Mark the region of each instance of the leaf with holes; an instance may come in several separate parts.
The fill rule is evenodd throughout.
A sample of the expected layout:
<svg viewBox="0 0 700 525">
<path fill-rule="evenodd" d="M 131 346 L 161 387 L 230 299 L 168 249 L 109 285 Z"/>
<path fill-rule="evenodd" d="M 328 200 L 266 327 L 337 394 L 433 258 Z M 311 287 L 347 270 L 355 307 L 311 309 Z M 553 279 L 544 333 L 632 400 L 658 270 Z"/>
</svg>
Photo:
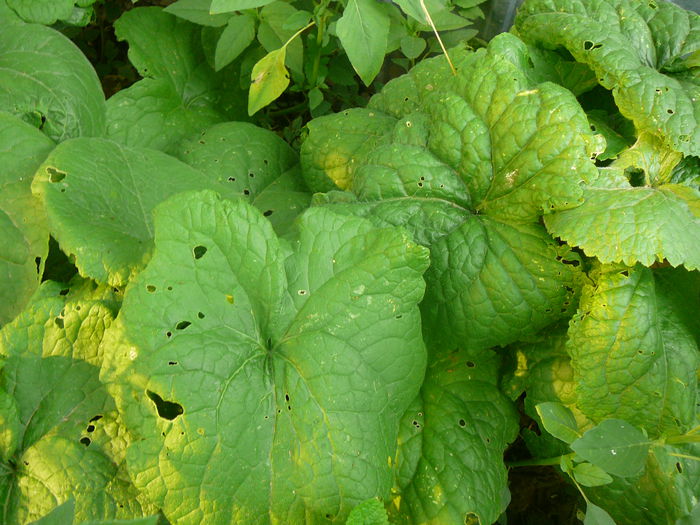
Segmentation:
<svg viewBox="0 0 700 525">
<path fill-rule="evenodd" d="M 184 162 L 204 173 L 209 178 L 220 184 L 220 192 L 229 197 L 240 196 L 258 208 L 271 221 L 277 233 L 282 233 L 291 226 L 295 217 L 309 206 L 310 197 L 299 172 L 299 155 L 276 134 L 248 123 L 229 122 L 216 125 L 180 144 L 177 155 Z"/>
<path fill-rule="evenodd" d="M 667 1 L 607 0 L 593 0 L 587 3 L 576 0 L 527 0 L 519 10 L 515 26 L 519 35 L 527 41 L 549 49 L 564 47 L 579 62 L 587 64 L 596 74 L 601 85 L 611 91 L 622 114 L 634 122 L 638 130 L 661 134 L 667 146 L 688 155 L 700 156 L 700 80 L 692 65 L 685 62 L 685 58 L 700 50 L 700 15 L 683 9 Z"/>
<path fill-rule="evenodd" d="M 74 255 L 76 265 L 82 275 L 90 277 L 101 283 L 122 286 L 144 266 L 152 248 L 152 209 L 170 195 L 186 190 L 212 188 L 216 184 L 198 171 L 172 157 L 155 150 L 125 147 L 107 139 L 75 139 L 61 144 L 53 151 L 38 170 L 33 183 L 33 189 L 44 201 L 49 220 L 50 230 L 64 252 Z M 90 217 L 91 227 L 85 228 L 85 217 Z"/>
<path fill-rule="evenodd" d="M 97 349 L 105 330 L 110 326 L 118 306 L 118 297 L 108 288 L 96 288 L 93 282 L 77 281 L 68 286 L 49 281 L 43 284 L 20 316 L 0 331 L 0 356 L 4 357 L 0 373 L 0 420 L 10 423 L 3 427 L 4 438 L 0 442 L 0 468 L 4 475 L 0 477 L 0 515 L 4 524 L 27 523 L 41 517 L 63 502 L 75 499 L 75 520 L 139 517 L 157 511 L 141 497 L 126 476 L 124 460 L 128 438 L 121 425 L 113 403 L 99 379 L 102 356 Z"/>
<path fill-rule="evenodd" d="M 517 415 L 512 406 L 498 390 L 498 369 L 500 362 L 492 351 L 475 355 L 457 349 L 441 358 L 432 360 L 420 393 L 404 416 L 399 437 L 400 446 L 397 453 L 397 485 L 392 507 L 392 522 L 398 524 L 444 523 L 493 523 L 508 505 L 507 474 L 502 459 L 505 448 L 517 437 Z"/>
<path fill-rule="evenodd" d="M 0 164 L 3 168 L 0 172 L 0 274 L 3 285 L 0 289 L 0 327 L 20 312 L 39 284 L 48 251 L 48 226 L 45 212 L 40 201 L 31 194 L 31 181 L 35 170 L 53 148 L 55 144 L 38 130 L 14 116 L 0 111 Z"/>
<path fill-rule="evenodd" d="M 421 386 L 426 360 L 417 305 L 423 294 L 422 274 L 428 264 L 428 250 L 413 244 L 403 232 L 392 228 L 375 229 L 368 220 L 338 215 L 324 209 L 309 209 L 297 220 L 295 229 L 287 239 L 279 239 L 263 214 L 242 200 L 226 201 L 211 192 L 179 194 L 155 209 L 156 248 L 153 258 L 127 289 L 119 320 L 109 338 L 110 358 L 102 372 L 135 439 L 126 454 L 136 483 L 164 512 L 169 521 L 180 523 L 293 523 L 342 521 L 354 506 L 371 497 L 388 497 L 393 477 L 388 459 L 394 456 L 400 417 Z"/>
<path fill-rule="evenodd" d="M 152 211 L 157 204 L 180 191 L 212 189 L 227 197 L 249 199 L 269 215 L 279 212 L 279 218 L 272 218 L 283 229 L 306 206 L 309 198 L 296 173 L 296 156 L 285 143 L 269 132 L 244 123 L 227 123 L 198 134 L 181 145 L 180 154 L 195 168 L 159 151 L 143 148 L 127 147 L 106 139 L 77 139 L 60 144 L 38 169 L 32 187 L 43 200 L 48 214 L 50 230 L 64 252 L 74 255 L 76 265 L 81 274 L 114 286 L 123 286 L 141 269 L 150 256 L 153 237 Z M 84 217 L 91 217 L 91 228 L 85 229 Z"/>
<path fill-rule="evenodd" d="M 439 346 L 461 345 L 473 349 L 502 345 L 534 334 L 538 329 L 569 314 L 578 289 L 577 256 L 553 241 L 539 223 L 544 213 L 579 206 L 582 196 L 581 184 L 598 176 L 590 157 L 602 148 L 599 137 L 593 135 L 581 107 L 569 92 L 550 83 L 534 84 L 529 77 L 527 48 L 515 36 L 504 34 L 494 39 L 485 51 L 453 53 L 459 73 L 453 78 L 443 57 L 423 62 L 408 74 L 387 84 L 380 94 L 372 99 L 367 109 L 349 111 L 312 120 L 302 151 L 303 168 L 317 188 L 321 172 L 339 188 L 351 190 L 359 202 L 355 206 L 343 204 L 344 211 L 366 215 L 378 224 L 407 227 L 416 241 L 430 247 L 432 263 L 426 276 L 427 292 L 423 307 L 425 336 Z M 346 140 L 343 123 L 350 124 L 351 134 Z M 366 125 L 366 136 L 362 137 L 362 119 Z"/>
</svg>

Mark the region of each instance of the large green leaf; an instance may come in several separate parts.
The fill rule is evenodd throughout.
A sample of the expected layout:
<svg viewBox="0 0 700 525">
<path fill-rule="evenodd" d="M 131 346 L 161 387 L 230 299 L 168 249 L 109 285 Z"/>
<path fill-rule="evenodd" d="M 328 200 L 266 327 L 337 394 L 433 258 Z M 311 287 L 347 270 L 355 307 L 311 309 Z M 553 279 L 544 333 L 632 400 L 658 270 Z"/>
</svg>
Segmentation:
<svg viewBox="0 0 700 525">
<path fill-rule="evenodd" d="M 125 12 L 114 24 L 118 38 L 129 42 L 129 58 L 144 79 L 114 95 L 108 102 L 108 136 L 126 145 L 153 148 L 171 152 L 182 139 L 204 129 L 217 122 L 244 117 L 245 100 L 237 82 L 230 81 L 225 74 L 216 74 L 206 61 L 201 43 L 201 30 L 199 26 L 170 14 L 157 7 L 144 7 Z"/>
<path fill-rule="evenodd" d="M 53 24 L 57 21 L 69 18 L 73 10 L 75 2 L 74 0 L 6 0 L 8 6 L 14 10 L 22 19 L 28 22 L 34 22 L 47 25 Z"/>
<path fill-rule="evenodd" d="M 55 142 L 78 136 L 100 136 L 104 134 L 105 124 L 105 103 L 101 85 L 93 68 L 77 47 L 59 32 L 44 26 L 29 24 L 4 24 L 0 36 L 0 109 L 16 115 L 39 128 Z"/>
<path fill-rule="evenodd" d="M 685 58 L 700 50 L 700 16 L 664 1 L 610 0 L 527 0 L 519 10 L 515 26 L 520 37 L 546 48 L 564 47 L 580 62 L 588 64 L 596 74 L 601 85 L 611 90 L 621 113 L 634 122 L 639 130 L 662 134 L 669 147 L 685 154 L 700 155 L 700 78 L 692 66 L 684 62 Z"/>
<path fill-rule="evenodd" d="M 309 205 L 310 197 L 300 173 L 298 154 L 276 134 L 248 123 L 229 122 L 216 125 L 182 143 L 177 154 L 181 160 L 202 172 L 209 178 L 220 183 L 227 197 L 239 196 L 257 207 L 272 223 L 277 232 L 281 233 L 290 227 L 295 217 Z"/>
<path fill-rule="evenodd" d="M 102 336 L 113 320 L 119 299 L 109 288 L 96 288 L 92 282 L 75 282 L 71 288 L 54 282 L 45 282 L 23 313 L 0 331 L 0 356 L 4 356 L 4 365 L 0 373 L 0 398 L 13 400 L 11 409 L 6 402 L 0 403 L 0 419 L 14 422 L 10 427 L 15 434 L 12 440 L 3 440 L 0 458 L 3 474 L 0 478 L 0 520 L 7 525 L 23 524 L 41 517 L 63 502 L 75 499 L 76 522 L 92 519 L 138 517 L 155 511 L 138 493 L 127 477 L 124 460 L 128 438 L 120 424 L 112 401 L 99 379 L 102 356 L 98 348 Z"/>
<path fill-rule="evenodd" d="M 443 346 L 456 345 L 474 349 L 506 344 L 533 333 L 569 313 L 577 291 L 577 257 L 554 242 L 540 224 L 540 216 L 553 210 L 570 208 L 582 203 L 582 183 L 598 176 L 590 157 L 603 148 L 599 137 L 592 134 L 585 115 L 570 92 L 551 83 L 533 84 L 526 46 L 512 35 L 501 35 L 479 53 L 453 52 L 459 73 L 453 78 L 443 58 L 426 61 L 406 75 L 390 83 L 371 101 L 368 109 L 348 111 L 312 121 L 302 151 L 303 168 L 317 188 L 320 172 L 342 189 L 349 189 L 358 197 L 357 213 L 365 213 L 378 223 L 405 226 L 418 242 L 430 246 L 432 263 L 426 278 L 428 286 L 423 308 L 425 335 Z M 344 122 L 350 125 L 350 137 L 344 138 Z M 368 132 L 363 138 L 361 127 L 363 118 Z"/>
<path fill-rule="evenodd" d="M 577 395 L 576 405 L 589 417 L 597 422 L 610 418 L 621 419 L 644 429 L 653 437 L 666 433 L 682 432 L 695 423 L 697 386 L 696 370 L 699 363 L 696 320 L 690 312 L 697 312 L 700 283 L 697 273 L 669 269 L 655 277 L 654 272 L 639 265 L 633 268 L 610 265 L 599 267 L 593 276 L 594 284 L 585 287 L 578 312 L 571 321 L 567 346 L 574 369 Z"/>
<path fill-rule="evenodd" d="M 425 381 L 418 397 L 404 416 L 399 437 L 400 446 L 397 457 L 398 479 L 392 507 L 392 523 L 409 524 L 461 525 L 465 523 L 493 523 L 508 505 L 507 474 L 503 464 L 503 453 L 506 447 L 517 435 L 517 415 L 511 403 L 498 391 L 497 378 L 499 362 L 491 352 L 477 356 L 458 350 L 432 362 L 427 371 Z"/>
<path fill-rule="evenodd" d="M 700 191 L 688 185 L 668 183 L 655 186 L 633 187 L 619 171 L 602 169 L 600 180 L 584 189 L 584 203 L 576 209 L 562 211 L 545 217 L 545 222 L 549 231 L 572 245 L 581 247 L 587 255 L 596 257 L 603 262 L 622 262 L 628 265 L 633 265 L 638 262 L 647 266 L 666 260 L 673 266 L 683 265 L 690 269 L 700 269 Z"/>
<path fill-rule="evenodd" d="M 35 170 L 54 146 L 53 142 L 38 130 L 9 114 L 0 112 L 0 203 L 0 278 L 0 327 L 20 312 L 38 286 L 48 251 L 48 226 L 42 204 L 31 192 L 31 183 Z"/>
<path fill-rule="evenodd" d="M 387 460 L 395 454 L 399 420 L 421 385 L 426 357 L 420 331 L 418 304 L 425 288 L 421 276 L 428 263 L 428 250 L 411 243 L 406 234 L 394 229 L 374 229 L 367 220 L 340 216 L 323 209 L 310 209 L 297 220 L 298 230 L 288 241 L 279 241 L 263 214 L 243 201 L 225 201 L 211 191 L 174 196 L 155 210 L 156 248 L 150 263 L 129 286 L 120 315 L 121 329 L 113 328 L 110 341 L 111 359 L 102 372 L 135 439 L 127 452 L 128 464 L 136 483 L 162 509 L 170 521 L 180 523 L 326 523 L 343 520 L 354 506 L 371 497 L 387 498 L 393 474 Z"/>
<path fill-rule="evenodd" d="M 106 139 L 86 139 L 66 141 L 54 149 L 37 172 L 33 184 L 34 191 L 42 197 L 47 211 L 51 233 L 56 238 L 64 252 L 75 256 L 75 263 L 82 275 L 116 286 L 122 286 L 144 265 L 152 247 L 153 230 L 151 212 L 154 207 L 169 196 L 180 191 L 209 188 L 215 184 L 198 171 L 172 157 L 155 150 L 125 147 Z M 86 228 L 86 220 L 89 216 L 90 227 Z"/>
<path fill-rule="evenodd" d="M 103 283 L 122 286 L 143 267 L 151 253 L 153 236 L 152 211 L 156 205 L 176 193 L 189 190 L 214 189 L 226 197 L 248 199 L 271 217 L 281 230 L 289 226 L 288 222 L 306 206 L 309 198 L 296 171 L 296 156 L 285 143 L 271 132 L 244 123 L 226 123 L 202 132 L 181 144 L 180 154 L 191 166 L 157 150 L 127 147 L 106 139 L 77 139 L 63 143 L 53 151 L 36 173 L 32 189 L 43 198 L 48 215 L 51 232 L 65 253 L 74 255 L 76 265 L 81 273 Z M 91 217 L 91 228 L 85 228 L 85 217 Z"/>
</svg>

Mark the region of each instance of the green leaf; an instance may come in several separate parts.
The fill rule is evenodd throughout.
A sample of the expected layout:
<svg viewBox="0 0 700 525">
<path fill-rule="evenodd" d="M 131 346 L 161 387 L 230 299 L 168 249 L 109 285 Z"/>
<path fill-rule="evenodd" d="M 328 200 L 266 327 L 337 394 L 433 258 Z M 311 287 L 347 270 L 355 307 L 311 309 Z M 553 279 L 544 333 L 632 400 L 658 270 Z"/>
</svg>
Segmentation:
<svg viewBox="0 0 700 525">
<path fill-rule="evenodd" d="M 310 195 L 299 172 L 299 159 L 295 151 L 274 133 L 247 123 L 230 122 L 216 125 L 182 143 L 179 149 L 178 156 L 181 160 L 205 174 L 208 179 L 219 182 L 217 189 L 221 194 L 230 198 L 242 198 L 258 208 L 268 218 L 279 235 L 290 228 L 296 216 L 309 206 Z"/>
<path fill-rule="evenodd" d="M 589 91 L 597 85 L 597 79 L 594 72 L 586 65 L 571 60 L 567 60 L 558 53 L 533 46 L 528 46 L 528 51 L 534 68 L 530 74 L 539 82 L 552 81 L 568 89 L 577 96 Z"/>
<path fill-rule="evenodd" d="M 289 78 L 289 74 L 285 66 L 286 45 L 276 50 L 270 52 L 261 59 L 255 64 L 251 73 L 251 83 L 249 91 L 248 106 L 248 115 L 252 115 L 278 98 L 286 89 L 290 82 Z"/>
<path fill-rule="evenodd" d="M 219 71 L 238 57 L 253 41 L 255 37 L 255 25 L 252 17 L 245 15 L 236 15 L 229 20 L 218 41 L 216 46 L 215 57 L 215 69 Z"/>
<path fill-rule="evenodd" d="M 617 523 L 673 523 L 690 513 L 697 501 L 697 484 L 700 477 L 700 466 L 696 460 L 671 456 L 668 452 L 697 456 L 700 449 L 696 446 L 682 449 L 672 449 L 665 447 L 653 447 L 649 455 L 642 475 L 630 478 L 615 478 L 611 484 L 586 489 L 586 494 L 596 504 L 606 509 Z"/>
<path fill-rule="evenodd" d="M 103 354 L 99 345 L 106 330 L 111 324 L 119 305 L 119 297 L 109 287 L 96 287 L 93 282 L 77 280 L 69 286 L 49 281 L 43 283 L 23 313 L 0 331 L 0 351 L 4 365 L 0 373 L 0 391 L 13 399 L 17 426 L 16 450 L 7 464 L 4 457 L 0 469 L 11 474 L 0 478 L 0 490 L 3 494 L 0 511 L 4 523 L 28 523 L 45 515 L 69 499 L 75 499 L 75 521 L 79 523 L 91 519 L 132 518 L 156 513 L 156 509 L 142 498 L 128 479 L 123 461 L 129 438 L 122 428 L 113 403 L 99 377 Z M 0 405 L 0 418 L 7 418 L 7 404 Z"/>
<path fill-rule="evenodd" d="M 149 265 L 130 283 L 120 315 L 122 328 L 112 330 L 111 360 L 102 371 L 135 439 L 128 450 L 129 466 L 139 487 L 162 509 L 169 521 L 181 523 L 300 523 L 329 516 L 342 522 L 356 504 L 379 495 L 387 498 L 393 476 L 387 460 L 395 454 L 399 419 L 415 396 L 424 374 L 425 358 L 418 307 L 424 286 L 421 276 L 428 264 L 428 250 L 411 243 L 404 233 L 394 229 L 375 230 L 367 220 L 338 216 L 325 209 L 310 209 L 296 221 L 297 231 L 288 241 L 279 241 L 263 214 L 242 201 L 224 201 L 212 192 L 178 194 L 155 210 L 156 248 Z"/>
<path fill-rule="evenodd" d="M 276 50 L 283 46 L 287 46 L 286 64 L 289 69 L 299 75 L 304 75 L 304 47 L 301 38 L 290 39 L 294 36 L 298 29 L 292 29 L 288 28 L 288 22 L 298 16 L 299 10 L 289 3 L 280 1 L 275 1 L 263 7 L 258 14 L 259 23 L 258 27 L 257 38 L 260 43 L 268 53 Z"/>
<path fill-rule="evenodd" d="M 542 421 L 545 430 L 554 436 L 563 441 L 570 444 L 581 436 L 578 430 L 578 426 L 575 418 L 570 409 L 560 403 L 552 402 L 545 402 L 537 405 L 536 410 Z"/>
<path fill-rule="evenodd" d="M 346 521 L 346 525 L 390 525 L 388 519 L 384 506 L 380 500 L 374 498 L 365 501 L 356 506 L 350 513 Z"/>
<path fill-rule="evenodd" d="M 12 115 L 0 111 L 0 163 L 3 167 L 0 173 L 0 257 L 0 279 L 3 284 L 0 290 L 0 326 L 14 318 L 21 310 L 39 285 L 48 251 L 48 226 L 42 202 L 31 194 L 31 180 L 36 169 L 53 148 L 55 144 L 41 132 Z"/>
<path fill-rule="evenodd" d="M 387 39 L 389 28 L 389 18 L 378 2 L 371 0 L 349 0 L 341 18 L 338 20 L 336 30 L 339 39 L 351 63 L 365 85 L 369 86 L 376 76 L 381 68 L 387 48 Z"/>
<path fill-rule="evenodd" d="M 638 266 L 631 268 L 610 265 L 597 268 L 592 274 L 593 283 L 584 287 L 578 312 L 570 322 L 567 350 L 571 356 L 577 395 L 576 406 L 596 423 L 608 418 L 622 419 L 646 430 L 652 436 L 680 433 L 695 425 L 696 371 L 698 366 L 697 323 L 689 318 L 688 312 L 697 309 L 698 278 L 696 273 L 670 269 L 671 279 L 657 278 L 651 270 Z"/>
<path fill-rule="evenodd" d="M 582 437 L 571 443 L 571 448 L 582 458 L 601 468 L 606 472 L 621 477 L 634 477 L 643 471 L 651 443 L 646 435 L 637 428 L 622 420 L 616 419 L 606 419 L 595 427 L 585 432 Z"/>
<path fill-rule="evenodd" d="M 244 94 L 238 87 L 238 78 L 233 82 L 224 75 L 217 75 L 207 63 L 201 44 L 201 28 L 155 7 L 147 7 L 128 10 L 115 23 L 115 30 L 119 39 L 129 42 L 129 58 L 144 79 L 114 95 L 108 102 L 108 137 L 129 146 L 146 147 L 172 152 L 181 140 L 218 122 L 230 119 L 235 120 L 244 116 Z"/>
<path fill-rule="evenodd" d="M 90 277 L 101 283 L 122 286 L 143 267 L 151 251 L 153 234 L 151 213 L 154 207 L 169 196 L 180 191 L 213 187 L 216 183 L 199 172 L 174 158 L 154 150 L 126 147 L 105 139 L 75 139 L 61 144 L 49 156 L 36 173 L 32 189 L 44 200 L 51 232 L 65 253 L 74 255 L 75 263 L 82 275 Z M 91 228 L 85 228 L 85 217 L 91 217 Z"/>
<path fill-rule="evenodd" d="M 3 29 L 0 33 L 0 69 L 4 72 L 0 77 L 0 110 L 9 112 L 28 122 L 36 122 L 45 134 L 55 141 L 59 141 L 78 136 L 102 136 L 105 126 L 105 103 L 101 85 L 93 68 L 85 57 L 72 42 L 55 30 L 43 26 L 31 24 L 3 24 Z"/>
<path fill-rule="evenodd" d="M 572 471 L 575 480 L 581 485 L 588 487 L 600 486 L 612 483 L 613 479 L 601 468 L 590 463 L 582 463 L 575 465 Z"/>
<path fill-rule="evenodd" d="M 75 510 L 75 501 L 71 499 L 54 508 L 50 513 L 36 521 L 32 522 L 32 525 L 55 525 L 68 524 L 73 522 Z"/>
<path fill-rule="evenodd" d="M 665 259 L 673 266 L 683 265 L 689 269 L 700 269 L 700 191 L 681 184 L 666 184 L 656 187 L 632 187 L 622 175 L 610 170 L 602 170 L 600 182 L 584 190 L 584 203 L 576 209 L 560 211 L 544 218 L 549 232 L 574 246 L 581 247 L 588 256 L 596 257 L 603 263 L 621 262 L 631 266 L 638 262 L 646 266 Z"/>
<path fill-rule="evenodd" d="M 587 506 L 586 513 L 584 521 L 584 525 L 615 525 L 615 522 L 605 510 L 601 508 L 590 502 L 587 502 Z"/>
<path fill-rule="evenodd" d="M 551 49 L 563 46 L 580 62 L 588 65 L 596 74 L 599 83 L 606 89 L 610 89 L 622 114 L 633 121 L 638 130 L 661 134 L 667 146 L 688 155 L 700 155 L 700 102 L 700 81 L 689 65 L 682 58 L 700 49 L 700 15 L 685 10 L 668 2 L 641 2 L 630 0 L 599 0 L 583 3 L 578 0 L 527 0 L 518 12 L 515 26 L 518 34 L 529 42 Z"/>
<path fill-rule="evenodd" d="M 225 13 L 264 6 L 273 2 L 275 0 L 211 0 L 210 12 L 213 14 Z"/>
<path fill-rule="evenodd" d="M 224 15 L 210 14 L 210 6 L 213 0 L 178 0 L 164 8 L 164 11 L 171 14 L 197 24 L 212 27 L 218 27 L 225 26 L 229 21 L 231 15 Z"/>
<path fill-rule="evenodd" d="M 600 138 L 592 134 L 582 108 L 569 92 L 550 83 L 533 85 L 528 74 L 527 48 L 513 35 L 501 35 L 491 42 L 488 49 L 478 53 L 453 52 L 459 74 L 453 77 L 443 58 L 423 61 L 408 74 L 392 81 L 370 101 L 369 109 L 349 111 L 310 122 L 308 137 L 302 148 L 302 163 L 312 189 L 321 188 L 321 173 L 341 189 L 350 189 L 357 197 L 356 213 L 368 216 L 377 223 L 407 227 L 416 241 L 431 248 L 432 264 L 426 276 L 428 287 L 423 309 L 425 335 L 439 346 L 463 345 L 471 350 L 505 344 L 526 336 L 568 314 L 577 292 L 578 269 L 563 262 L 572 257 L 567 248 L 556 245 L 540 225 L 540 216 L 553 210 L 573 208 L 582 202 L 582 183 L 598 176 L 590 157 L 602 148 Z M 363 118 L 367 131 L 362 135 Z"/>
<path fill-rule="evenodd" d="M 200 106 L 186 104 L 168 79 L 149 79 L 141 80 L 129 87 L 118 92 L 109 99 L 107 105 L 107 116 L 108 122 L 107 137 L 126 146 L 147 147 L 172 153 L 182 139 L 202 131 L 225 118 L 209 105 Z"/>
<path fill-rule="evenodd" d="M 475 353 L 456 350 L 431 360 L 420 394 L 403 417 L 396 462 L 397 466 L 396 494 L 390 510 L 392 522 L 400 524 L 438 523 L 463 524 L 467 515 L 475 523 L 493 523 L 508 505 L 507 476 L 502 460 L 505 447 L 517 437 L 517 415 L 512 405 L 497 389 L 499 361 L 493 352 Z"/>
<path fill-rule="evenodd" d="M 54 24 L 58 20 L 63 20 L 69 18 L 73 10 L 75 2 L 74 0 L 5 0 L 8 6 L 14 10 L 18 16 L 27 22 L 48 25 Z"/>
<path fill-rule="evenodd" d="M 301 155 L 304 179 L 313 192 L 325 192 L 334 189 L 349 189 L 352 185 L 355 158 L 360 157 L 364 151 L 372 150 L 379 144 L 388 142 L 387 134 L 392 130 L 396 120 L 380 112 L 354 108 L 335 115 L 328 115 L 311 120 L 307 125 L 310 137 L 302 144 Z"/>
<path fill-rule="evenodd" d="M 419 57 L 426 47 L 426 43 L 425 39 L 419 37 L 406 35 L 401 40 L 401 51 L 407 58 L 411 59 L 415 59 Z"/>
</svg>

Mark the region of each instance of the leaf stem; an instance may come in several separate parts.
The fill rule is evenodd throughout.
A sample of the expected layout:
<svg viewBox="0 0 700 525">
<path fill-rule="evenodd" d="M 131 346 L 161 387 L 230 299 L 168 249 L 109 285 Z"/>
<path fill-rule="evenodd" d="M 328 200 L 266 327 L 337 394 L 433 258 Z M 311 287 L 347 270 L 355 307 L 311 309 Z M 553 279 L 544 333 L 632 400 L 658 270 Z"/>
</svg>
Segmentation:
<svg viewBox="0 0 700 525">
<path fill-rule="evenodd" d="M 697 461 L 700 461 L 700 457 L 691 455 L 676 453 L 669 453 L 670 456 Z"/>
<path fill-rule="evenodd" d="M 287 41 L 281 48 L 285 48 L 297 37 L 307 29 L 313 26 L 316 22 L 313 19 L 311 22 L 302 28 L 298 30 L 295 34 L 290 37 Z"/>
<path fill-rule="evenodd" d="M 676 445 L 674 444 L 679 444 L 700 443 L 700 435 L 697 435 L 689 433 L 684 434 L 675 436 L 668 437 L 663 441 L 667 444 Z"/>
</svg>

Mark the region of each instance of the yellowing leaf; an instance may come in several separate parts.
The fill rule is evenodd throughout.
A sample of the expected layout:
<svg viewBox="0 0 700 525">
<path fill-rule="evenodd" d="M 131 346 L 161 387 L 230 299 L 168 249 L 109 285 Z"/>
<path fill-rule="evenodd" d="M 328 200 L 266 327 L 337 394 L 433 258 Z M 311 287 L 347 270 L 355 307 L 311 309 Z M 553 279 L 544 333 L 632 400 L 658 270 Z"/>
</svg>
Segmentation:
<svg viewBox="0 0 700 525">
<path fill-rule="evenodd" d="M 276 99 L 282 94 L 289 84 L 289 74 L 285 66 L 286 45 L 278 49 L 270 52 L 257 62 L 253 68 L 251 75 L 251 85 L 249 90 L 248 113 L 251 116 L 259 110 L 269 104 Z"/>
</svg>

